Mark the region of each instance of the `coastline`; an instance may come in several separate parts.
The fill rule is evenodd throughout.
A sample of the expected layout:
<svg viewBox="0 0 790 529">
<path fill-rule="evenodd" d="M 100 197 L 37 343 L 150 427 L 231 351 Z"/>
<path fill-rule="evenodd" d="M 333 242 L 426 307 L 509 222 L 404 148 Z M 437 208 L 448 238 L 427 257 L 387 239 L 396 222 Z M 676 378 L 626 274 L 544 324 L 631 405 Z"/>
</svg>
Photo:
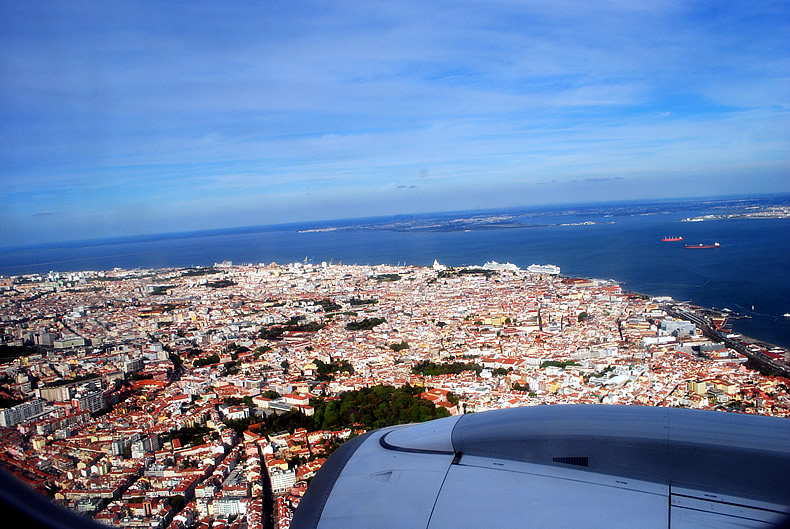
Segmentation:
<svg viewBox="0 0 790 529">
<path fill-rule="evenodd" d="M 587 277 L 564 275 L 559 276 L 570 279 L 578 279 L 604 281 L 610 281 L 616 283 L 621 286 L 623 293 L 653 300 L 665 298 L 671 299 L 673 304 L 684 306 L 710 314 L 715 314 L 719 317 L 726 317 L 722 326 L 724 329 L 720 329 L 728 335 L 732 335 L 732 338 L 739 342 L 750 345 L 754 345 L 762 349 L 769 350 L 776 349 L 784 351 L 790 351 L 790 346 L 786 346 L 763 339 L 751 336 L 731 330 L 725 328 L 730 322 L 730 316 L 734 314 L 738 317 L 738 313 L 728 312 L 712 307 L 703 306 L 690 301 L 681 301 L 675 300 L 669 296 L 649 294 L 645 292 L 622 288 L 625 283 L 612 279 L 606 279 Z"/>
<path fill-rule="evenodd" d="M 59 245 L 55 247 L 0 252 L 0 274 L 46 276 L 51 270 L 67 276 L 70 271 L 208 266 L 225 260 L 237 263 L 302 262 L 385 263 L 411 263 L 428 266 L 437 258 L 443 263 L 455 266 L 481 264 L 487 260 L 514 263 L 524 269 L 531 263 L 556 263 L 568 277 L 612 278 L 625 288 L 655 296 L 668 296 L 706 307 L 728 307 L 751 318 L 733 322 L 734 331 L 744 335 L 760 337 L 765 342 L 790 347 L 790 320 L 781 316 L 790 310 L 790 280 L 786 279 L 788 219 L 751 220 L 736 219 L 713 222 L 681 223 L 682 216 L 720 211 L 693 202 L 681 212 L 676 205 L 657 204 L 649 208 L 636 205 L 568 209 L 563 206 L 540 212 L 504 211 L 530 230 L 504 229 L 430 231 L 386 229 L 396 221 L 415 227 L 440 224 L 457 228 L 458 223 L 471 225 L 470 219 L 502 220 L 503 210 L 494 218 L 491 213 L 433 215 L 293 224 L 272 229 L 246 229 L 189 233 L 191 237 L 139 237 L 129 240 L 114 240 L 112 246 L 93 243 Z M 722 247 L 715 252 L 686 252 L 682 245 L 659 242 L 667 234 L 683 235 L 689 241 L 721 241 Z M 356 225 L 366 225 L 366 230 L 340 230 L 297 233 L 302 230 Z"/>
</svg>

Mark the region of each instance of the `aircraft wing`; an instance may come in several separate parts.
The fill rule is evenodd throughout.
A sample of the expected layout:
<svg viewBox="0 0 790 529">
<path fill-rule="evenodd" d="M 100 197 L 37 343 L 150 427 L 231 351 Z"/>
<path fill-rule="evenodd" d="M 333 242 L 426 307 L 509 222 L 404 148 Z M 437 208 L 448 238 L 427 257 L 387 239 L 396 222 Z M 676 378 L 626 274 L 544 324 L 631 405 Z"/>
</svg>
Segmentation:
<svg viewBox="0 0 790 529">
<path fill-rule="evenodd" d="M 428 528 L 542 527 L 629 528 L 773 527 L 790 516 L 790 419 L 708 411 L 635 406 L 553 405 L 501 410 L 452 417 L 419 424 L 382 429 L 347 441 L 331 456 L 313 480 L 295 514 L 291 528 Z"/>
</svg>

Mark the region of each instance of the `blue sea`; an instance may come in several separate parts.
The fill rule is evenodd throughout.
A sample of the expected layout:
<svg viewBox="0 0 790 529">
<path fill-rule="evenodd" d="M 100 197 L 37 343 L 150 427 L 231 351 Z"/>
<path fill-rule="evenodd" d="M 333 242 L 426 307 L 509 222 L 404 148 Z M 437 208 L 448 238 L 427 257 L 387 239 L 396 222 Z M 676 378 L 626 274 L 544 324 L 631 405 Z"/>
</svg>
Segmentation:
<svg viewBox="0 0 790 529">
<path fill-rule="evenodd" d="M 790 307 L 790 219 L 726 219 L 682 223 L 684 218 L 708 214 L 720 215 L 766 204 L 790 205 L 790 195 L 767 198 L 673 202 L 640 202 L 447 213 L 317 222 L 145 236 L 0 249 L 0 273 L 4 276 L 51 271 L 104 270 L 114 268 L 151 268 L 208 265 L 227 260 L 237 263 L 286 263 L 305 260 L 352 264 L 404 264 L 430 266 L 435 259 L 448 266 L 482 264 L 490 260 L 511 262 L 523 268 L 533 263 L 560 265 L 563 275 L 613 279 L 629 290 L 654 295 L 665 295 L 705 306 L 730 309 L 750 318 L 733 321 L 733 331 L 781 345 L 790 346 Z M 720 242 L 720 249 L 686 250 L 683 243 L 709 243 Z M 662 237 L 681 235 L 683 242 L 661 242 Z"/>
</svg>

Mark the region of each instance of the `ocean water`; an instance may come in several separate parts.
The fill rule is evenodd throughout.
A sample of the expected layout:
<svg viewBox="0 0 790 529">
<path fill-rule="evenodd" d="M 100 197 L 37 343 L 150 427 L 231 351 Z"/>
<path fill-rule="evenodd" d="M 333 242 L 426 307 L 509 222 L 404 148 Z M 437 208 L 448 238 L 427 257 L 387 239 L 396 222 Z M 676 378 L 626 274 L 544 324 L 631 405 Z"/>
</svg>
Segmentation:
<svg viewBox="0 0 790 529">
<path fill-rule="evenodd" d="M 298 224 L 178 234 L 0 249 L 0 275 L 62 271 L 194 266 L 229 260 L 235 263 L 284 263 L 307 260 L 352 264 L 399 264 L 431 265 L 435 259 L 449 266 L 481 264 L 489 260 L 513 263 L 523 268 L 533 263 L 559 265 L 564 275 L 618 280 L 626 289 L 653 295 L 666 295 L 708 307 L 727 308 L 751 318 L 732 321 L 734 331 L 790 347 L 790 311 L 790 219 L 728 219 L 699 222 L 680 222 L 687 216 L 721 211 L 721 204 L 695 203 L 684 204 L 623 205 L 533 210 L 474 212 L 478 218 L 508 216 L 510 221 L 485 224 L 456 221 L 470 215 L 465 213 Z M 707 243 L 720 242 L 719 249 L 685 250 L 684 243 Z M 661 242 L 662 236 L 683 235 L 684 242 Z M 342 228 L 331 231 L 309 231 L 324 228 Z"/>
</svg>

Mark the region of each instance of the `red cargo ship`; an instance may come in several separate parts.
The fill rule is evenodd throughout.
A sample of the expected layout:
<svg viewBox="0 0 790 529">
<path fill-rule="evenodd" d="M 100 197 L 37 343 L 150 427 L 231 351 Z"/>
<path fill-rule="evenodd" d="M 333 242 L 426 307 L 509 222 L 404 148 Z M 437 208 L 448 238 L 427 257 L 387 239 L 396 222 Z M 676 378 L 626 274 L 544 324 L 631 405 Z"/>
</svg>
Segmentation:
<svg viewBox="0 0 790 529">
<path fill-rule="evenodd" d="M 676 237 L 665 237 L 661 239 L 662 241 L 663 242 L 680 241 L 684 240 L 682 236 L 678 236 Z"/>
<path fill-rule="evenodd" d="M 721 244 L 717 242 L 713 244 L 695 244 L 697 245 L 686 244 L 685 247 L 687 249 L 706 249 L 719 248 Z"/>
</svg>

